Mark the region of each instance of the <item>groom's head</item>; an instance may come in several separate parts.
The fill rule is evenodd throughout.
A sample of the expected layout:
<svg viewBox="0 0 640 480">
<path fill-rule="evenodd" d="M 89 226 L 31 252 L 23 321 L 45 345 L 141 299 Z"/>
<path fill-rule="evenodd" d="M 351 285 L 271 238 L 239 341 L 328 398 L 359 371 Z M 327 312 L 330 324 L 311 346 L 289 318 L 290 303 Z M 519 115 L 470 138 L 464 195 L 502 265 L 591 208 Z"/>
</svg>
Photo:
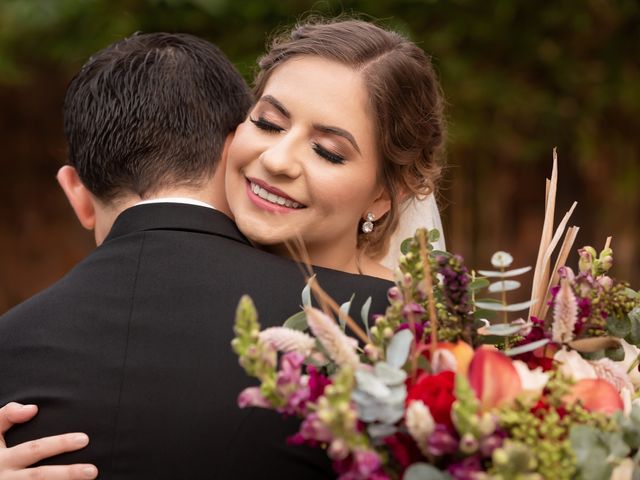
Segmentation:
<svg viewBox="0 0 640 480">
<path fill-rule="evenodd" d="M 59 180 L 83 225 L 93 229 L 92 221 L 82 221 L 83 205 L 78 209 L 70 195 L 83 186 L 96 202 L 109 206 L 124 198 L 149 198 L 161 192 L 178 188 L 202 188 L 211 178 L 229 136 L 244 118 L 251 102 L 249 90 L 239 73 L 219 49 L 209 42 L 187 34 L 152 33 L 135 35 L 115 43 L 92 56 L 72 80 L 68 88 L 64 104 L 64 127 L 69 149 L 69 167 L 60 171 Z"/>
</svg>

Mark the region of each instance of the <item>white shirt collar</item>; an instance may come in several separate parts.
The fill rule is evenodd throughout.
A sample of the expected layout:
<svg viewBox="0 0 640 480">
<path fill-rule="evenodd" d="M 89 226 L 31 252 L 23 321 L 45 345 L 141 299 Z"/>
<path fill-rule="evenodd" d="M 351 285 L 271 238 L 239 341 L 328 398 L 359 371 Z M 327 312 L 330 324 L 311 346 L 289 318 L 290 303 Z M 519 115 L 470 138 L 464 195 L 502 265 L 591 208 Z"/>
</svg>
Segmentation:
<svg viewBox="0 0 640 480">
<path fill-rule="evenodd" d="M 162 197 L 141 201 L 135 204 L 134 206 L 147 204 L 162 203 L 175 203 L 188 204 L 192 205 L 205 207 L 210 208 L 216 210 L 213 206 L 205 202 L 191 198 L 185 197 Z"/>
</svg>

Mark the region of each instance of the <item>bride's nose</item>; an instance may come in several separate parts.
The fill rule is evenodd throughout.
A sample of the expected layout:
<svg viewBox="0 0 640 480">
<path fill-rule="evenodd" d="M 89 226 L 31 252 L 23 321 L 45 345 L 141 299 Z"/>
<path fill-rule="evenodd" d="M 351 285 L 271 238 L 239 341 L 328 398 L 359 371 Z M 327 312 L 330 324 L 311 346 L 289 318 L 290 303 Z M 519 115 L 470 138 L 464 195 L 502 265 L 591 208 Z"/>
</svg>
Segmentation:
<svg viewBox="0 0 640 480">
<path fill-rule="evenodd" d="M 259 159 L 266 171 L 275 177 L 281 175 L 296 179 L 302 172 L 301 156 L 297 138 L 284 136 L 271 145 L 262 152 Z"/>
</svg>

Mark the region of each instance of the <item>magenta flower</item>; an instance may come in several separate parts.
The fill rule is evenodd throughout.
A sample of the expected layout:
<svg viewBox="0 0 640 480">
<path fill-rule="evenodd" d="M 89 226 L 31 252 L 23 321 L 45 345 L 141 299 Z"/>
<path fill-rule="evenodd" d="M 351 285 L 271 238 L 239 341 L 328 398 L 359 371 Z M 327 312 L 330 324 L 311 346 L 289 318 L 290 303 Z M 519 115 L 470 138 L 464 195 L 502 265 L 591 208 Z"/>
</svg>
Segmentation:
<svg viewBox="0 0 640 480">
<path fill-rule="evenodd" d="M 339 475 L 338 480 L 390 480 L 387 474 L 383 471 L 381 459 L 375 451 L 369 450 L 357 450 L 352 455 L 343 461 L 334 462 L 334 468 Z"/>
<path fill-rule="evenodd" d="M 435 456 L 441 456 L 447 454 L 452 454 L 458 451 L 459 441 L 444 424 L 436 424 L 435 430 L 428 439 L 427 446 L 429 453 Z"/>
<path fill-rule="evenodd" d="M 271 405 L 262 395 L 259 387 L 248 387 L 241 392 L 238 397 L 237 403 L 240 408 L 252 407 L 256 407 L 269 408 Z"/>
</svg>

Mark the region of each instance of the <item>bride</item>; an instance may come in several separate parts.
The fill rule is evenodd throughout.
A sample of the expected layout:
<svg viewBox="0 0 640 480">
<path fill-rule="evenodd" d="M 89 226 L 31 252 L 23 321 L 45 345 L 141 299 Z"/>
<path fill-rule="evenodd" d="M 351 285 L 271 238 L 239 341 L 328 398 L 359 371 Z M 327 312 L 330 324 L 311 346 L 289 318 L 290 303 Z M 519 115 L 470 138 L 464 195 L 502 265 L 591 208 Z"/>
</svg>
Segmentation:
<svg viewBox="0 0 640 480">
<path fill-rule="evenodd" d="M 286 247 L 286 243 L 298 238 L 305 244 L 311 264 L 343 271 L 392 279 L 391 260 L 397 256 L 399 242 L 418 226 L 441 227 L 433 195 L 441 170 L 440 164 L 445 134 L 442 96 L 437 78 L 427 55 L 413 43 L 398 34 L 363 21 L 345 20 L 329 22 L 308 22 L 297 26 L 287 35 L 275 39 L 270 50 L 260 60 L 254 90 L 256 101 L 244 122 L 239 125 L 228 150 L 225 183 L 228 206 L 239 228 L 248 238 L 268 251 L 299 260 Z M 70 443 L 67 435 L 48 439 L 39 452 L 22 445 L 0 451 L 0 479 L 29 478 L 22 468 L 45 457 L 82 447 Z M 9 404 L 0 411 L 0 434 L 14 422 L 27 420 L 35 414 L 35 408 L 21 409 Z M 42 478 L 94 478 L 77 466 L 44 467 Z"/>
<path fill-rule="evenodd" d="M 228 203 L 238 226 L 245 235 L 268 250 L 281 255 L 290 256 L 283 242 L 298 236 L 304 241 L 313 264 L 339 270 L 391 279 L 392 271 L 378 263 L 389 250 L 389 242 L 398 225 L 402 208 L 408 203 L 432 194 L 440 173 L 439 163 L 444 134 L 443 101 L 435 74 L 428 58 L 417 46 L 399 35 L 359 20 L 325 24 L 308 24 L 297 27 L 289 36 L 276 39 L 271 49 L 260 61 L 254 91 L 257 101 L 245 121 L 239 126 L 229 151 L 225 182 Z"/>
</svg>

